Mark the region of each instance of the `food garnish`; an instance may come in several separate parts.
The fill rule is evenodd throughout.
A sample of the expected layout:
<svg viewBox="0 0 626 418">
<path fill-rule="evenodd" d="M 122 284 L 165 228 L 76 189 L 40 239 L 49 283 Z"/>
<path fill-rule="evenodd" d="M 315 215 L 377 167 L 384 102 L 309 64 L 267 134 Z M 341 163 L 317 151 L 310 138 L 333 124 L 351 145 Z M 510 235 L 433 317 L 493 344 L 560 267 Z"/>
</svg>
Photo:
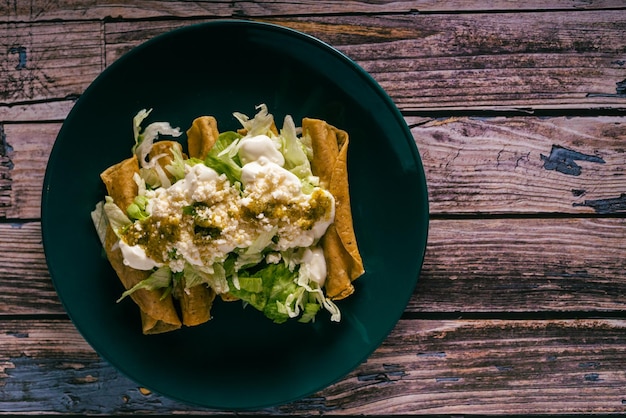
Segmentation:
<svg viewBox="0 0 626 418">
<path fill-rule="evenodd" d="M 347 173 L 348 134 L 319 119 L 304 118 L 299 129 L 290 116 L 286 116 L 279 132 L 266 105 L 259 105 L 253 119 L 241 113 L 233 114 L 242 126 L 241 130 L 220 132 L 213 116 L 197 117 L 186 132 L 186 151 L 176 138 L 184 138 L 183 132 L 166 122 L 153 122 L 141 128 L 150 111 L 142 110 L 133 118 L 134 144 L 129 158 L 106 169 L 101 175 L 108 193 L 92 212 L 92 218 L 109 260 L 125 288 L 118 301 L 130 297 L 139 306 L 144 334 L 153 334 L 201 324 L 211 319 L 211 308 L 217 297 L 225 301 L 239 300 L 261 312 L 276 324 L 295 319 L 301 322 L 312 322 L 321 310 L 328 311 L 331 321 L 341 321 L 341 312 L 335 302 L 354 293 L 353 281 L 364 273 L 352 223 Z"/>
</svg>

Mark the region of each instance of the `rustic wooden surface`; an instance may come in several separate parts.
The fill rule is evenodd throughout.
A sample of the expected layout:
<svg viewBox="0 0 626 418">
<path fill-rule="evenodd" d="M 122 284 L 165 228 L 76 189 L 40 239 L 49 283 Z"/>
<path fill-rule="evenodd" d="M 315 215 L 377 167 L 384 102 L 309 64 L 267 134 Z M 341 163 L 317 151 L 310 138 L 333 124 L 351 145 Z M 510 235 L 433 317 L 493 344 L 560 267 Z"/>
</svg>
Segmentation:
<svg viewBox="0 0 626 418">
<path fill-rule="evenodd" d="M 554 1 L 295 1 L 83 1 L 10 0 L 0 3 L 0 370 L 0 414 L 231 414 L 185 405 L 150 392 L 119 374 L 86 344 L 67 317 L 54 291 L 44 259 L 39 218 L 41 187 L 48 155 L 64 119 L 81 93 L 100 72 L 129 49 L 154 36 L 180 26 L 221 18 L 251 19 L 272 22 L 307 32 L 338 48 L 367 70 L 388 92 L 406 117 L 423 160 L 428 181 L 431 214 L 430 235 L 422 276 L 401 321 L 380 348 L 361 366 L 337 383 L 304 400 L 247 414 L 254 415 L 411 415 L 613 414 L 626 412 L 626 22 L 626 5 L 622 0 Z"/>
</svg>

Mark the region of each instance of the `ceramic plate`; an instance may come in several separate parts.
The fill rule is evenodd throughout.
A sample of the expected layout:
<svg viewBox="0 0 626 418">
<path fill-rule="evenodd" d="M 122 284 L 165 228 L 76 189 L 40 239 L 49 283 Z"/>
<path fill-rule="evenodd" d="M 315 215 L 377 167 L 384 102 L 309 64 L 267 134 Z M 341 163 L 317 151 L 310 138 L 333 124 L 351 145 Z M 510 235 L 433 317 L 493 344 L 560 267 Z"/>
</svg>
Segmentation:
<svg viewBox="0 0 626 418">
<path fill-rule="evenodd" d="M 402 315 L 418 279 L 425 249 L 428 224 L 428 207 L 425 177 L 414 139 L 394 103 L 372 77 L 343 54 L 311 36 L 275 25 L 238 21 L 217 21 L 178 29 L 155 38 L 130 51 L 104 71 L 81 96 L 64 123 L 52 151 L 46 173 L 42 201 L 42 223 L 44 248 L 52 279 L 65 309 L 81 334 L 104 359 L 139 384 L 170 398 L 202 406 L 231 410 L 261 408 L 297 400 L 329 386 L 355 369 L 381 344 Z M 212 320 L 203 325 L 160 335 L 142 336 L 138 311 L 130 299 L 115 303 L 123 289 L 104 256 L 90 218 L 90 212 L 106 193 L 98 174 L 109 166 L 132 155 L 132 117 L 142 108 L 153 108 L 150 120 L 166 121 L 185 130 L 197 115 L 215 115 L 223 131 L 240 127 L 232 115 L 233 111 L 254 115 L 256 105 L 265 103 L 280 125 L 286 113 L 298 121 L 304 116 L 324 119 L 350 133 L 349 170 L 354 225 L 367 273 L 356 281 L 354 295 L 338 303 L 343 315 L 341 323 L 332 323 L 322 311 L 314 324 L 287 323 L 277 326 L 252 309 L 243 309 L 239 303 L 215 303 Z"/>
</svg>

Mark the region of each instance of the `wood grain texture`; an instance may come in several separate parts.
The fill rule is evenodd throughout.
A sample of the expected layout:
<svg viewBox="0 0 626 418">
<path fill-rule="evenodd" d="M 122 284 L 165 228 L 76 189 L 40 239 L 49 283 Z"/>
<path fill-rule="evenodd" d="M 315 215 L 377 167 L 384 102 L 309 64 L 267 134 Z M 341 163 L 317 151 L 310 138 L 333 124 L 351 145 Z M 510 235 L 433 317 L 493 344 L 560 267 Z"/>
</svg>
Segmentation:
<svg viewBox="0 0 626 418">
<path fill-rule="evenodd" d="M 540 13 L 432 15 L 378 16 L 374 18 L 335 18 L 274 21 L 319 37 L 340 49 L 370 73 L 390 95 L 402 110 L 452 110 L 470 107 L 495 109 L 526 108 L 616 107 L 622 105 L 626 99 L 617 94 L 616 85 L 626 77 L 626 70 L 621 64 L 625 56 L 624 43 L 616 38 L 623 38 L 624 16 L 614 12 L 556 13 Z M 577 52 L 588 51 L 583 57 Z"/>
<path fill-rule="evenodd" d="M 40 224 L 36 222 L 30 223 L 0 223 L 0 252 L 1 256 L 0 269 L 0 289 L 2 289 L 2 302 L 0 306 L 0 315 L 63 314 L 65 311 L 59 301 L 57 294 L 51 281 L 43 250 Z"/>
<path fill-rule="evenodd" d="M 42 124 L 34 124 L 0 125 L 1 140 L 0 147 L 0 218 L 15 219 L 34 219 L 40 217 L 40 206 L 43 181 L 50 152 L 60 128 L 59 124 L 40 123 Z"/>
<path fill-rule="evenodd" d="M 575 214 L 614 214 L 626 212 L 626 146 L 626 117 L 607 117 L 539 118 L 535 117 L 453 118 L 438 119 L 407 117 L 406 122 L 410 126 L 423 161 L 427 178 L 431 213 L 437 215 L 472 214 L 570 213 Z M 4 145 L 0 147 L 0 219 L 33 219 L 39 217 L 41 188 L 48 156 L 61 125 L 57 123 L 23 124 L 0 125 Z"/>
<path fill-rule="evenodd" d="M 27 103 L 36 103 L 44 100 L 53 101 L 81 94 L 87 86 L 103 69 L 103 43 L 102 24 L 97 22 L 42 23 L 37 25 L 10 22 L 0 25 L 0 121 L 6 121 L 9 115 L 5 115 L 5 108 Z"/>
<path fill-rule="evenodd" d="M 177 27 L 224 18 L 250 19 L 283 25 L 316 36 L 352 58 L 386 90 L 403 113 L 420 152 L 428 179 L 431 216 L 428 246 L 421 276 L 402 319 L 381 346 L 357 369 L 324 390 L 293 403 L 243 414 L 251 416 L 510 415 L 626 414 L 626 322 L 623 314 L 626 297 L 626 68 L 626 4 L 621 0 L 490 1 L 370 0 L 225 1 L 141 0 L 11 0 L 0 3 L 0 300 L 0 414 L 79 414 L 83 415 L 178 414 L 238 416 L 231 411 L 208 410 L 171 400 L 127 379 L 94 352 L 69 321 L 55 291 L 45 260 L 41 237 L 40 198 L 46 163 L 61 124 L 86 87 L 108 66 L 138 44 Z"/>
<path fill-rule="evenodd" d="M 441 1 L 423 0 L 401 1 L 328 1 L 304 0 L 284 2 L 278 2 L 270 0 L 258 1 L 216 1 L 212 0 L 198 1 L 172 1 L 146 0 L 131 2 L 116 0 L 99 1 L 95 4 L 85 0 L 68 0 L 52 2 L 41 0 L 19 1 L 5 1 L 0 4 L 0 15 L 5 17 L 10 21 L 43 21 L 57 19 L 73 20 L 170 18 L 213 17 L 277 16 L 284 15 L 355 13 L 386 13 L 449 12 L 547 10 L 589 10 L 623 8 L 625 4 L 618 0 L 555 0 L 548 3 L 538 0 L 519 2 L 507 0 L 500 0 L 488 2 L 474 1 Z"/>
<path fill-rule="evenodd" d="M 449 111 L 465 109 L 575 109 L 626 108 L 626 97 L 621 86 L 626 78 L 626 45 L 624 13 L 599 10 L 582 12 L 461 14 L 335 15 L 304 17 L 262 18 L 266 21 L 303 31 L 333 45 L 353 59 L 376 79 L 403 111 Z M 208 20 L 165 20 L 93 22 L 37 23 L 8 23 L 2 26 L 4 33 L 0 62 L 4 67 L 0 77 L 0 121 L 28 120 L 34 112 L 25 110 L 21 120 L 13 106 L 50 101 L 63 101 L 81 94 L 103 69 L 133 47 L 159 34 L 178 27 Z"/>
<path fill-rule="evenodd" d="M 25 102 L 6 105 L 0 104 L 0 123 L 5 122 L 30 123 L 30 122 L 39 123 L 43 121 L 61 121 L 65 119 L 75 104 L 78 97 L 71 95 L 66 98 L 40 102 Z"/>
<path fill-rule="evenodd" d="M 427 251 L 421 278 L 408 308 L 408 312 L 499 312 L 504 314 L 512 312 L 602 312 L 623 310 L 626 297 L 626 220 L 622 218 L 583 219 L 491 219 L 435 220 L 431 221 Z"/>
<path fill-rule="evenodd" d="M 520 117 L 468 118 L 464 117 L 432 120 L 407 118 L 424 163 L 432 212 L 436 214 L 470 213 L 527 214 L 550 213 L 626 213 L 626 117 L 566 117 L 548 118 Z"/>
<path fill-rule="evenodd" d="M 609 313 L 623 310 L 626 297 L 626 238 L 626 220 L 618 218 L 580 219 L 499 219 L 431 220 L 428 245 L 421 276 L 418 281 L 416 290 L 406 311 L 421 315 L 431 313 L 505 313 L 566 312 Z M 4 290 L 5 299 L 0 307 L 0 314 L 60 314 L 65 311 L 59 303 L 46 267 L 38 222 L 19 225 L 0 224 L 0 252 L 4 260 L 0 266 L 0 288 Z"/>
<path fill-rule="evenodd" d="M 582 12 L 491 14 L 425 15 L 342 16 L 272 18 L 263 20 L 308 33 L 334 46 L 354 60 L 374 77 L 403 111 L 447 111 L 471 108 L 475 109 L 622 108 L 626 105 L 626 97 L 621 92 L 620 84 L 626 77 L 626 43 L 624 33 L 626 22 L 624 14 L 607 11 Z M 134 46 L 158 34 L 200 20 L 188 22 L 173 21 L 145 22 L 112 22 L 105 25 L 107 63 L 111 63 Z"/>
<path fill-rule="evenodd" d="M 621 320 L 592 320 L 524 321 L 489 320 L 438 320 L 400 321 L 390 335 L 368 360 L 351 373 L 330 387 L 299 401 L 249 414 L 280 415 L 322 414 L 327 415 L 396 414 L 472 414 L 593 413 L 622 413 L 626 411 L 623 389 L 626 384 L 626 323 Z M 122 376 L 96 355 L 68 321 L 6 321 L 0 336 L 0 409 L 20 413 L 78 413 L 101 414 L 130 413 L 148 410 L 154 413 L 200 413 L 209 415 L 230 413 L 194 407 L 170 400 L 146 389 Z"/>
<path fill-rule="evenodd" d="M 542 13 L 433 15 L 337 16 L 264 19 L 271 23 L 275 23 L 308 33 L 334 46 L 353 59 L 376 79 L 403 111 L 454 110 L 471 107 L 480 109 L 571 108 L 622 107 L 626 104 L 626 97 L 617 92 L 619 85 L 626 77 L 626 69 L 623 65 L 626 53 L 623 29 L 626 21 L 622 14 L 605 11 L 579 13 Z M 132 47 L 160 33 L 193 22 L 162 21 L 158 22 L 114 22 L 105 25 L 107 62 L 111 63 Z M 590 51 L 581 56 L 580 51 Z"/>
</svg>

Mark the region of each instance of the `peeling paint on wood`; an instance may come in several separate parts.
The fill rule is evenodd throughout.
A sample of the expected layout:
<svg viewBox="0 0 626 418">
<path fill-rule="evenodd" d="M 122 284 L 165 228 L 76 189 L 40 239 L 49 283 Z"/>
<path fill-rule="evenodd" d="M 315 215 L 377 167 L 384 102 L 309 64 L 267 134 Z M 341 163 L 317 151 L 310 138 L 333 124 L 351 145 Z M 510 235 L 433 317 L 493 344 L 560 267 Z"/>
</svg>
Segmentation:
<svg viewBox="0 0 626 418">
<path fill-rule="evenodd" d="M 584 206 L 593 208 L 598 214 L 612 214 L 626 212 L 626 193 L 622 193 L 619 197 L 603 199 L 587 200 L 581 203 L 574 203 L 573 206 Z"/>
<path fill-rule="evenodd" d="M 626 138 L 626 117 L 517 117 L 461 117 L 424 121 L 420 118 L 407 118 L 424 163 L 428 182 L 431 213 L 439 215 L 465 213 L 481 214 L 546 213 L 591 213 L 591 209 L 581 206 L 572 206 L 573 202 L 581 203 L 585 199 L 619 195 L 626 190 L 626 154 L 623 149 Z"/>
<path fill-rule="evenodd" d="M 102 48 L 102 24 L 98 22 L 77 22 L 39 23 L 9 22 L 0 24 L 0 104 L 8 106 L 40 102 L 44 100 L 58 100 L 72 95 L 81 94 L 86 88 L 100 73 L 104 68 Z M 0 107 L 0 122 L 5 121 L 4 112 Z"/>
<path fill-rule="evenodd" d="M 567 175 L 579 176 L 583 168 L 574 161 L 581 161 L 604 164 L 605 162 L 600 156 L 584 154 L 558 145 L 553 145 L 549 156 L 541 155 L 540 154 L 541 160 L 545 162 L 543 167 L 547 170 L 554 170 Z"/>
<path fill-rule="evenodd" d="M 620 82 L 616 83 L 616 94 L 619 96 L 626 96 L 626 79 L 625 79 Z"/>
<path fill-rule="evenodd" d="M 11 171 L 14 166 L 11 156 L 13 150 L 11 146 L 7 141 L 7 140 L 3 124 L 0 124 L 0 219 L 6 218 L 7 208 L 11 207 L 12 186 Z"/>
<path fill-rule="evenodd" d="M 18 61 L 16 66 L 15 67 L 16 70 L 21 70 L 26 68 L 27 64 L 27 51 L 25 47 L 23 46 L 15 46 L 10 48 L 9 49 L 9 54 L 16 54 L 18 58 Z"/>
<path fill-rule="evenodd" d="M 13 367 L 5 370 L 6 377 L 0 377 L 0 411 L 10 411 L 14 413 L 36 412 L 41 413 L 106 414 L 147 410 L 164 413 L 173 409 L 181 411 L 199 410 L 191 406 L 182 404 L 142 388 L 116 371 L 112 366 L 101 360 L 85 360 L 80 363 L 80 367 L 68 367 L 53 358 L 35 358 L 27 356 L 21 356 L 9 360 Z"/>
</svg>

